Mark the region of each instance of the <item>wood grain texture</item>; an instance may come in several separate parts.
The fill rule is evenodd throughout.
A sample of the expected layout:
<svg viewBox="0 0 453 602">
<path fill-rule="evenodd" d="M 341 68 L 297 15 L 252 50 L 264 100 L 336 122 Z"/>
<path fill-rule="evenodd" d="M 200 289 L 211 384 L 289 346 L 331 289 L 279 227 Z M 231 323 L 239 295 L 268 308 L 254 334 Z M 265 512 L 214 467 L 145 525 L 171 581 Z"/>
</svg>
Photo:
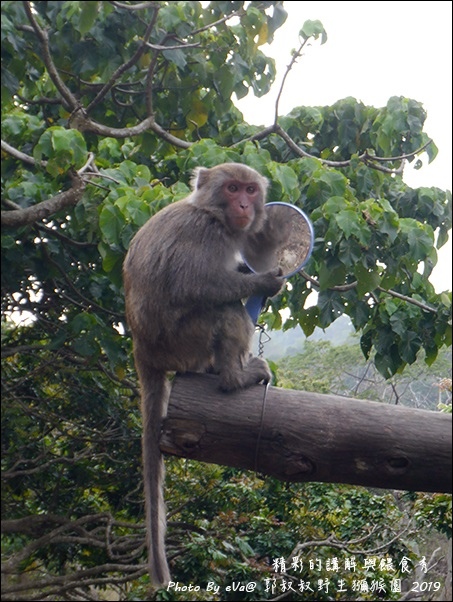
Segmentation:
<svg viewBox="0 0 453 602">
<path fill-rule="evenodd" d="M 258 385 L 228 395 L 218 389 L 217 377 L 211 375 L 187 374 L 175 377 L 160 443 L 161 450 L 165 453 L 212 463 L 259 471 L 285 481 L 313 481 L 345 483 L 375 487 L 415 491 L 452 492 L 451 433 L 452 417 L 448 414 L 343 397 L 270 387 Z"/>
</svg>

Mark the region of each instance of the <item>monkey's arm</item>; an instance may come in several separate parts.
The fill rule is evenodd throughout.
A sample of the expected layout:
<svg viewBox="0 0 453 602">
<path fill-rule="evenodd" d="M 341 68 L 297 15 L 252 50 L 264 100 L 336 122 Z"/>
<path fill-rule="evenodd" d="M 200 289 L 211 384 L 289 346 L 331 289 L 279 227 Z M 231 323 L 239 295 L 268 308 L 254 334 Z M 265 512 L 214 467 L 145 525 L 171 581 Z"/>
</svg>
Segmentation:
<svg viewBox="0 0 453 602">
<path fill-rule="evenodd" d="M 257 294 L 272 296 L 278 292 L 283 284 L 283 280 L 276 270 L 262 274 L 242 273 L 237 270 L 238 264 L 237 258 L 242 246 L 242 239 L 231 235 L 223 224 L 204 211 L 181 201 L 176 206 L 168 207 L 149 221 L 139 232 L 130 251 L 130 258 L 134 257 L 134 274 L 128 279 L 133 281 L 137 289 L 148 290 L 148 298 L 166 300 L 169 308 L 194 307 L 205 304 L 212 306 L 233 302 Z"/>
<path fill-rule="evenodd" d="M 278 262 L 279 253 L 286 244 L 290 234 L 294 217 L 293 210 L 285 206 L 277 205 L 267 207 L 265 220 L 259 230 L 248 235 L 244 241 L 243 254 L 247 262 L 255 272 L 264 272 L 273 270 L 278 266 Z"/>
<path fill-rule="evenodd" d="M 172 293 L 175 303 L 182 305 L 202 304 L 217 305 L 229 303 L 257 294 L 269 297 L 274 296 L 283 286 L 284 281 L 278 268 L 258 274 L 251 272 L 245 264 L 238 264 L 236 256 L 226 244 L 222 244 L 222 235 L 221 231 L 212 244 L 207 244 L 207 237 L 202 238 L 202 244 L 192 245 L 191 253 L 184 254 L 180 253 L 172 267 L 174 282 L 178 283 L 178 287 L 172 287 Z M 215 249 L 213 253 L 209 252 L 210 248 Z"/>
</svg>

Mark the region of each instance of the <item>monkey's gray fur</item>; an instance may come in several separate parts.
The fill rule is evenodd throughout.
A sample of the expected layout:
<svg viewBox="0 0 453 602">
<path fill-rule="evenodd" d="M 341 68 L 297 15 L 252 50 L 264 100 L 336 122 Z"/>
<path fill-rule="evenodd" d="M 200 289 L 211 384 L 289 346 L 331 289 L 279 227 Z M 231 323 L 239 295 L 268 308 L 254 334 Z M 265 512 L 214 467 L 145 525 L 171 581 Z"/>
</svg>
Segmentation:
<svg viewBox="0 0 453 602">
<path fill-rule="evenodd" d="M 165 551 L 166 520 L 163 492 L 164 466 L 159 444 L 161 423 L 166 413 L 170 389 L 166 373 L 173 371 L 181 372 L 213 370 L 219 374 L 219 386 L 226 391 L 247 387 L 262 381 L 270 381 L 271 374 L 265 361 L 249 354 L 254 327 L 241 300 L 251 295 L 274 296 L 280 289 L 284 281 L 275 270 L 260 274 L 238 272 L 238 257 L 248 236 L 260 230 L 265 220 L 263 207 L 268 181 L 256 171 L 242 164 L 228 163 L 209 169 L 198 167 L 192 180 L 193 192 L 185 199 L 171 204 L 151 218 L 133 238 L 124 263 L 124 278 L 127 320 L 133 336 L 135 363 L 141 387 L 143 428 L 143 469 L 150 576 L 154 586 L 165 585 L 171 579 Z"/>
</svg>

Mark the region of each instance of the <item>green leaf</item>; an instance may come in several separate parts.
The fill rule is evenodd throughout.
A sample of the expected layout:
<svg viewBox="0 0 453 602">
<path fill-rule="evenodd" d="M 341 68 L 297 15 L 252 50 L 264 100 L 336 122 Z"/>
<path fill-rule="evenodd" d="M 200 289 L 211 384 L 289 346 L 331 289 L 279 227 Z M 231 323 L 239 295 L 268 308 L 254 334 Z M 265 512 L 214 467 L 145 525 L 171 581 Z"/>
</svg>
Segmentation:
<svg viewBox="0 0 453 602">
<path fill-rule="evenodd" d="M 187 63 L 186 57 L 186 53 L 179 49 L 175 49 L 173 50 L 163 51 L 163 56 L 168 60 L 176 65 L 179 69 L 183 70 Z"/>
<path fill-rule="evenodd" d="M 364 331 L 360 339 L 360 346 L 364 356 L 368 361 L 373 345 L 373 332 L 370 327 L 370 329 Z"/>
<path fill-rule="evenodd" d="M 313 333 L 315 329 L 318 324 L 318 319 L 319 311 L 317 306 L 313 306 L 302 311 L 298 317 L 298 322 L 304 332 L 305 336 L 309 337 Z"/>
<path fill-rule="evenodd" d="M 404 312 L 397 310 L 389 316 L 389 324 L 391 325 L 392 331 L 403 338 L 407 331 L 406 317 Z"/>
<path fill-rule="evenodd" d="M 87 149 L 85 140 L 82 134 L 78 131 L 74 129 L 68 129 L 70 130 L 56 128 L 52 133 L 52 144 L 56 153 L 65 153 L 72 158 L 72 164 L 77 168 L 82 167 L 87 157 Z"/>
<path fill-rule="evenodd" d="M 320 289 L 323 290 L 340 284 L 344 284 L 346 275 L 346 267 L 340 262 L 326 262 L 321 265 L 319 272 L 319 279 Z"/>
<path fill-rule="evenodd" d="M 421 339 L 417 333 L 405 330 L 405 332 L 401 336 L 401 340 L 399 344 L 399 349 L 401 357 L 406 364 L 410 364 L 414 363 L 417 357 L 417 354 L 421 346 Z"/>
<path fill-rule="evenodd" d="M 98 246 L 99 252 L 102 258 L 102 267 L 106 273 L 112 273 L 121 266 L 124 258 L 124 254 L 118 251 L 113 249 L 109 246 L 102 242 Z"/>
<path fill-rule="evenodd" d="M 370 321 L 370 317 L 373 311 L 371 307 L 367 302 L 357 301 L 355 305 L 351 309 L 349 313 L 350 317 L 356 329 L 364 328 L 369 321 Z"/>
<path fill-rule="evenodd" d="M 71 342 L 71 348 L 77 353 L 84 357 L 89 358 L 93 360 L 100 355 L 100 349 L 98 343 L 94 339 L 85 337 L 83 338 L 79 338 Z"/>
<path fill-rule="evenodd" d="M 120 241 L 120 235 L 122 226 L 124 222 L 123 221 L 122 215 L 118 207 L 113 205 L 105 205 L 102 209 L 99 218 L 99 226 L 104 237 L 107 242 L 112 245 L 118 245 Z"/>
<path fill-rule="evenodd" d="M 397 371 L 398 367 L 397 362 L 395 362 L 389 350 L 389 353 L 387 354 L 376 353 L 374 360 L 375 365 L 380 374 L 385 378 L 389 378 L 394 375 Z"/>
<path fill-rule="evenodd" d="M 90 331 L 96 323 L 96 317 L 86 312 L 83 312 L 78 314 L 71 320 L 70 324 L 72 332 L 76 334 L 81 334 L 79 333 Z"/>
<path fill-rule="evenodd" d="M 284 7 L 282 2 L 277 2 L 273 8 L 273 12 L 272 16 L 268 17 L 268 41 L 269 43 L 273 41 L 273 35 L 278 28 L 279 28 L 286 22 L 288 14 Z"/>
<path fill-rule="evenodd" d="M 341 211 L 335 215 L 335 219 L 339 227 L 344 233 L 345 237 L 348 238 L 352 235 L 359 239 L 361 238 L 362 234 L 362 230 L 366 230 L 366 225 L 363 219 L 358 215 L 357 211 L 351 208 L 352 209 L 346 209 Z"/>
<path fill-rule="evenodd" d="M 357 263 L 354 269 L 354 273 L 357 278 L 357 294 L 359 298 L 363 297 L 365 293 L 375 290 L 380 284 L 381 279 L 379 270 L 377 267 L 371 268 L 367 268 L 361 263 Z"/>
<path fill-rule="evenodd" d="M 299 36 L 306 40 L 311 37 L 314 37 L 314 39 L 318 39 L 321 35 L 321 44 L 324 44 L 327 40 L 327 34 L 322 24 L 319 20 L 307 20 L 300 31 Z"/>
<path fill-rule="evenodd" d="M 318 306 L 320 311 L 319 316 L 319 325 L 322 329 L 327 327 L 344 313 L 344 302 L 339 295 L 339 294 L 333 291 L 323 291 L 319 293 L 318 302 Z"/>
<path fill-rule="evenodd" d="M 411 218 L 401 218 L 399 222 L 401 232 L 405 234 L 410 247 L 410 256 L 416 261 L 422 261 L 429 255 L 434 243 L 434 235 L 431 227 L 426 224 L 422 224 Z"/>
<path fill-rule="evenodd" d="M 273 200 L 285 201 L 289 202 L 294 201 L 294 203 L 299 196 L 299 181 L 295 172 L 289 165 L 283 165 L 273 162 L 269 164 L 268 169 L 274 183 L 278 185 L 281 189 L 277 193 L 278 196 Z"/>
<path fill-rule="evenodd" d="M 40 138 L 33 151 L 34 157 L 37 161 L 47 160 L 48 162 L 46 169 L 52 176 L 57 177 L 65 173 L 71 168 L 78 169 L 83 166 L 87 158 L 87 149 L 85 140 L 82 134 L 78 131 L 74 129 L 68 129 L 58 126 L 54 126 L 47 129 Z"/>
<path fill-rule="evenodd" d="M 90 30 L 94 23 L 96 19 L 98 11 L 98 1 L 91 1 L 89 2 L 80 2 L 81 11 L 80 15 L 79 30 L 82 36 L 83 36 Z"/>
<path fill-rule="evenodd" d="M 341 211 L 347 209 L 348 205 L 346 201 L 343 196 L 332 196 L 323 204 L 323 212 L 325 216 L 329 219 Z"/>
<path fill-rule="evenodd" d="M 1 238 L 1 243 L 2 249 L 14 249 L 16 246 L 16 241 L 12 236 L 8 235 L 3 235 L 2 233 Z"/>
</svg>

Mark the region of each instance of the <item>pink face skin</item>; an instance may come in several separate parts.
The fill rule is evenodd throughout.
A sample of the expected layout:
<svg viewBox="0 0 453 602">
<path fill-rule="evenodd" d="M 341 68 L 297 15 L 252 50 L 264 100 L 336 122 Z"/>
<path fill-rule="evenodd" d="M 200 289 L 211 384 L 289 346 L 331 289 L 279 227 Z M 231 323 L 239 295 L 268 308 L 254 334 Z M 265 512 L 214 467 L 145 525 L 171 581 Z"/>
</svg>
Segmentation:
<svg viewBox="0 0 453 602">
<path fill-rule="evenodd" d="M 228 204 L 225 212 L 228 223 L 234 231 L 247 231 L 255 219 L 256 207 L 261 201 L 261 192 L 257 183 L 251 182 L 243 182 L 236 180 L 225 181 L 222 190 L 223 194 Z"/>
</svg>

